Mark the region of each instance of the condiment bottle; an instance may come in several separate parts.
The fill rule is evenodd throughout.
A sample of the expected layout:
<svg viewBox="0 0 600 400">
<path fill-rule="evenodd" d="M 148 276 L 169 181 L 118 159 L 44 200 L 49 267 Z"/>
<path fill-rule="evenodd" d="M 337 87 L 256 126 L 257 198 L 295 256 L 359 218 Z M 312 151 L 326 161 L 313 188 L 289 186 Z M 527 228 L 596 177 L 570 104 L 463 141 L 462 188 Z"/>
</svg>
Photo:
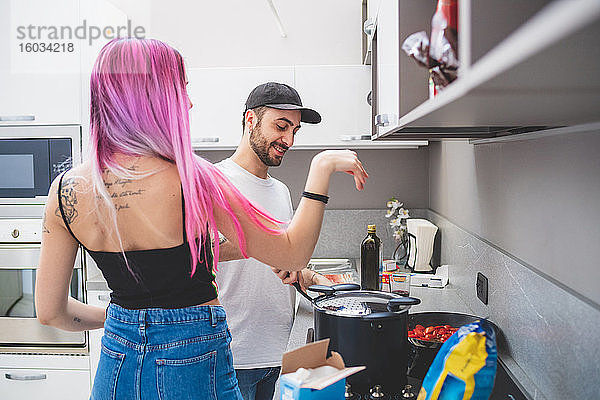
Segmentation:
<svg viewBox="0 0 600 400">
<path fill-rule="evenodd" d="M 376 225 L 368 225 L 367 235 L 361 244 L 361 288 L 364 290 L 379 290 L 379 278 L 382 271 L 382 264 L 383 262 L 381 240 L 376 236 Z"/>
</svg>

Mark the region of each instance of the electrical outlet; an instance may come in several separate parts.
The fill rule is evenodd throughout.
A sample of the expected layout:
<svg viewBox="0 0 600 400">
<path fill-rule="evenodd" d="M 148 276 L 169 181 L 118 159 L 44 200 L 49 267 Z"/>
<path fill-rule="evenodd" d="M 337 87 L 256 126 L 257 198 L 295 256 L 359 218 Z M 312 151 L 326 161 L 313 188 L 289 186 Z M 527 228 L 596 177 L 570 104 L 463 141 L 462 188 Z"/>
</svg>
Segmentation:
<svg viewBox="0 0 600 400">
<path fill-rule="evenodd" d="M 488 280 L 486 276 L 480 272 L 478 272 L 477 275 L 477 279 L 476 288 L 477 296 L 483 303 L 487 305 L 488 303 Z"/>
</svg>

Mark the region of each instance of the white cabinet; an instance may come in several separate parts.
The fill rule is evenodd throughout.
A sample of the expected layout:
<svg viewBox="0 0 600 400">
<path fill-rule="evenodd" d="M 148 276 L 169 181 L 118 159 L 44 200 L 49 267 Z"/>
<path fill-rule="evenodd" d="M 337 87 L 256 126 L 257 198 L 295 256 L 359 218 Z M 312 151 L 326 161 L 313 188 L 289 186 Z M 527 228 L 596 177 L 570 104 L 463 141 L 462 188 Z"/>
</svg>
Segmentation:
<svg viewBox="0 0 600 400">
<path fill-rule="evenodd" d="M 318 65 L 314 66 L 295 66 L 295 87 L 301 97 L 303 104 L 314 109 L 322 115 L 322 121 L 318 124 L 302 123 L 300 129 L 295 138 L 294 147 L 313 146 L 321 146 L 325 148 L 333 146 L 350 146 L 358 141 L 365 140 L 370 141 L 370 124 L 371 108 L 367 102 L 367 96 L 370 90 L 371 71 L 369 66 L 359 65 L 333 66 Z"/>
<path fill-rule="evenodd" d="M 374 64 L 377 69 L 377 78 L 375 82 L 377 86 L 375 93 L 375 103 L 377 106 L 377 113 L 375 116 L 375 124 L 378 134 L 387 129 L 391 125 L 396 125 L 399 111 L 399 54 L 398 37 L 399 33 L 397 27 L 399 16 L 399 5 L 398 1 L 383 1 L 381 5 L 381 10 L 378 17 L 375 58 Z"/>
<path fill-rule="evenodd" d="M 426 141 L 417 141 L 376 143 L 371 141 L 370 130 L 371 108 L 367 102 L 367 96 L 370 90 L 371 78 L 370 67 L 362 65 L 343 65 L 339 66 L 319 65 L 305 66 L 238 68 L 192 68 L 187 70 L 189 84 L 187 89 L 193 106 L 190 112 L 190 120 L 192 143 L 195 150 L 220 149 L 233 149 L 238 146 L 242 135 L 242 121 L 245 102 L 251 90 L 259 84 L 271 81 L 289 84 L 298 91 L 304 105 L 313 108 L 321 114 L 323 119 L 321 123 L 315 125 L 304 123 L 296 136 L 293 149 L 360 148 L 374 147 L 389 148 L 396 147 L 413 148 L 420 145 L 427 145 Z"/>
<path fill-rule="evenodd" d="M 89 372 L 82 370 L 61 370 L 39 369 L 4 369 L 0 368 L 0 397 L 4 400 L 16 400 L 45 398 L 50 399 L 73 400 L 81 400 L 89 398 L 90 393 L 89 376 Z"/>
<path fill-rule="evenodd" d="M 90 392 L 90 377 L 88 368 L 89 358 L 85 356 L 74 356 L 54 354 L 43 355 L 37 354 L 0 354 L 0 399 L 5 400 L 14 400 L 46 398 L 51 399 L 81 400 L 89 398 Z"/>
<path fill-rule="evenodd" d="M 188 93 L 193 106 L 190 112 L 190 120 L 192 144 L 195 149 L 204 149 L 235 148 L 239 143 L 242 136 L 242 120 L 245 102 L 251 90 L 259 84 L 272 81 L 294 85 L 294 71 L 292 67 L 255 67 L 251 68 L 188 68 Z"/>
<path fill-rule="evenodd" d="M 460 66 L 457 79 L 431 99 L 428 92 L 428 72 L 400 50 L 403 42 L 410 34 L 420 31 L 429 32 L 436 2 L 427 2 L 415 0 L 381 0 L 373 42 L 373 71 L 377 139 L 421 138 L 492 137 L 569 125 L 593 123 L 600 120 L 600 75 L 596 72 L 600 66 L 600 46 L 596 45 L 600 33 L 600 3 L 596 0 L 532 0 L 528 2 L 463 0 L 458 2 L 458 45 Z"/>
<path fill-rule="evenodd" d="M 97 329 L 89 331 L 90 371 L 90 377 L 92 385 L 94 379 L 98 364 L 101 348 L 101 341 L 104 331 L 103 329 Z M 88 290 L 88 304 L 99 307 L 106 308 L 110 301 L 110 291 L 98 290 Z"/>
<path fill-rule="evenodd" d="M 77 27 L 79 9 L 77 0 L 63 0 L 59 9 L 54 3 L 37 0 L 32 3 L 28 2 L 4 1 L 0 2 L 0 44 L 0 120 L 0 124 L 30 123 L 59 124 L 80 123 L 81 110 L 80 93 L 80 65 L 81 49 L 77 40 L 49 40 L 48 29 L 40 31 L 36 27 L 61 26 Z M 34 26 L 30 31 L 29 26 Z"/>
</svg>

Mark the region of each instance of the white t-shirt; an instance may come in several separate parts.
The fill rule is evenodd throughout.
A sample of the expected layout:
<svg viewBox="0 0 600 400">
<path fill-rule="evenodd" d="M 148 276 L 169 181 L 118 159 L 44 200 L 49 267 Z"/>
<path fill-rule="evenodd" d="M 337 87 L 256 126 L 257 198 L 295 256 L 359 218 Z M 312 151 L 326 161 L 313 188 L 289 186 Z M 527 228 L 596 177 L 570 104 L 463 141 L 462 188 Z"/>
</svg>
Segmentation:
<svg viewBox="0 0 600 400">
<path fill-rule="evenodd" d="M 262 368 L 280 366 L 282 355 L 286 350 L 294 318 L 295 306 L 295 291 L 292 286 L 283 284 L 279 277 L 274 274 L 269 266 L 252 258 L 240 260 L 220 262 L 216 274 L 216 280 L 218 285 L 219 299 L 226 311 L 228 324 L 232 337 L 231 347 L 234 359 L 234 367 L 239 369 Z M 286 185 L 270 176 L 266 179 L 259 178 L 246 170 L 229 158 L 215 164 L 248 199 L 268 212 L 275 218 L 281 221 L 289 221 L 294 216 L 289 190 Z"/>
</svg>

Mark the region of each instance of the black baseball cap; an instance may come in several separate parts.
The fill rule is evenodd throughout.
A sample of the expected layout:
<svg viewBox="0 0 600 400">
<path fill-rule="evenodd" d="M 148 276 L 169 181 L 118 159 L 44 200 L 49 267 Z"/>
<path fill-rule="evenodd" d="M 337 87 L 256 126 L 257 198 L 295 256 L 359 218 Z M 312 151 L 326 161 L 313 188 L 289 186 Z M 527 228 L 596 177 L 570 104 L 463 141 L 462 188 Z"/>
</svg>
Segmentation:
<svg viewBox="0 0 600 400">
<path fill-rule="evenodd" d="M 303 106 L 298 92 L 290 86 L 285 84 L 274 82 L 268 82 L 258 86 L 252 90 L 245 104 L 244 114 L 248 110 L 263 106 L 284 110 L 301 110 L 301 121 L 304 122 L 314 124 L 321 122 L 321 117 L 319 113 L 314 110 Z"/>
</svg>

